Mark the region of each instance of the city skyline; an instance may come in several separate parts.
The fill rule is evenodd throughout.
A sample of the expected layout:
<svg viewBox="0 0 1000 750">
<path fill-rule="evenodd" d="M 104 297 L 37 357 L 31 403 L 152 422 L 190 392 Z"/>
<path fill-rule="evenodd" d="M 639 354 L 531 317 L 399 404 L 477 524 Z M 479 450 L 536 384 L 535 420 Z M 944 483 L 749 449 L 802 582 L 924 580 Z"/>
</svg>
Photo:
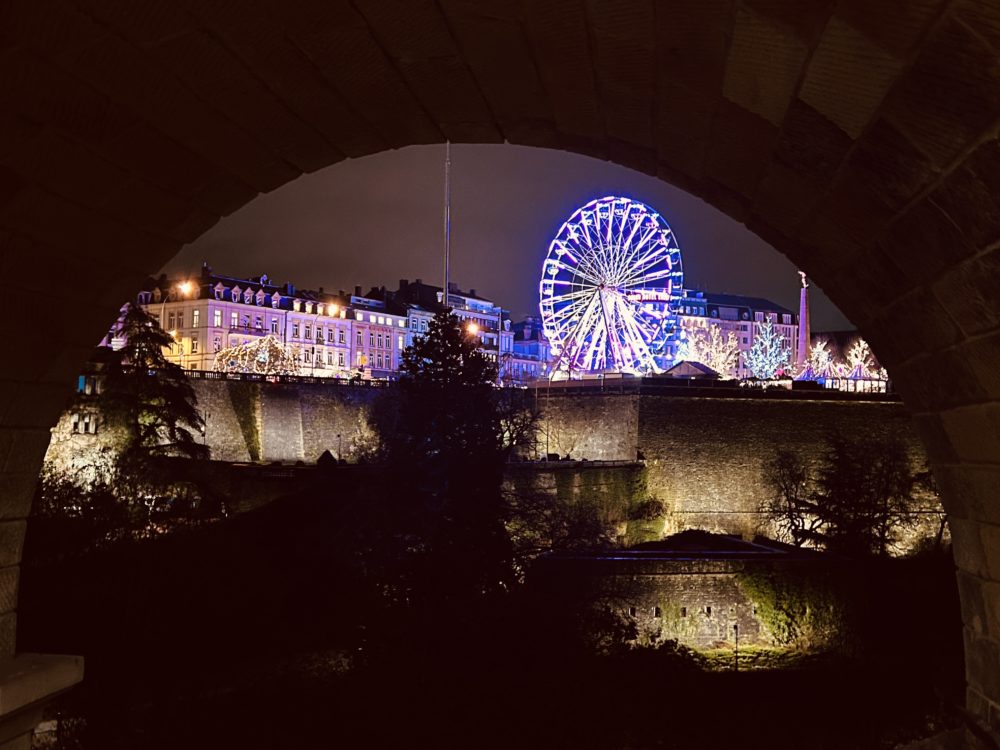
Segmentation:
<svg viewBox="0 0 1000 750">
<path fill-rule="evenodd" d="M 681 245 L 686 287 L 714 292 L 759 295 L 794 309 L 798 294 L 796 267 L 749 230 L 697 198 L 658 179 L 606 162 L 565 152 L 514 146 L 452 145 L 452 279 L 466 289 L 476 289 L 511 311 L 515 320 L 538 313 L 538 280 L 549 243 L 572 210 L 587 200 L 617 191 L 644 201 L 667 217 Z M 274 279 L 329 289 L 395 285 L 400 278 L 419 279 L 440 286 L 442 273 L 443 146 L 416 146 L 339 163 L 262 196 L 217 224 L 168 263 L 162 271 L 172 274 L 196 273 L 203 261 L 245 277 L 267 272 Z M 812 315 L 814 330 L 840 330 L 854 327 L 817 286 L 813 286 Z"/>
</svg>

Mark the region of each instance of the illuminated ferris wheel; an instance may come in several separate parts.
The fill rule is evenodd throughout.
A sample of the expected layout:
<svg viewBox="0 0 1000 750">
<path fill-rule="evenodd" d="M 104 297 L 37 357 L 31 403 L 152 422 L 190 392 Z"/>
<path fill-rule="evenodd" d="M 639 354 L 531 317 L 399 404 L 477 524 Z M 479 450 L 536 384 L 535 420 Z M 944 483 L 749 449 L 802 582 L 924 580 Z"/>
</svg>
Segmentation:
<svg viewBox="0 0 1000 750">
<path fill-rule="evenodd" d="M 551 347 L 552 359 L 550 376 L 574 377 L 588 371 L 636 373 L 660 372 L 675 328 L 675 309 L 683 283 L 680 249 L 667 222 L 657 213 L 639 201 L 611 196 L 592 201 L 575 212 L 562 226 L 548 250 L 539 287 L 542 327 Z"/>
</svg>

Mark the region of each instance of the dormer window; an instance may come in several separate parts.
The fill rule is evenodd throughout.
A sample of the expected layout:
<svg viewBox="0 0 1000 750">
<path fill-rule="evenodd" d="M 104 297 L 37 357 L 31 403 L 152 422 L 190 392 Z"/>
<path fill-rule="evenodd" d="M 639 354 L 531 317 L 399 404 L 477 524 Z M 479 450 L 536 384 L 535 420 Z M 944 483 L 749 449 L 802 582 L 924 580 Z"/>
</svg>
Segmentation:
<svg viewBox="0 0 1000 750">
<path fill-rule="evenodd" d="M 306 302 L 305 305 L 305 312 L 311 314 L 313 311 L 313 303 L 311 302 Z"/>
<path fill-rule="evenodd" d="M 214 288 L 214 294 L 216 300 L 222 301 L 224 297 L 225 287 L 219 282 Z"/>
<path fill-rule="evenodd" d="M 255 298 L 256 304 L 259 306 L 263 305 L 266 295 L 262 289 L 257 292 Z"/>
<path fill-rule="evenodd" d="M 275 292 L 271 297 L 272 308 L 277 309 L 280 304 L 281 297 L 279 293 Z"/>
<path fill-rule="evenodd" d="M 162 295 L 161 291 L 158 287 L 153 290 L 153 297 L 154 301 L 158 303 L 161 301 Z"/>
<path fill-rule="evenodd" d="M 244 293 L 243 298 L 245 304 L 251 304 L 253 300 L 253 294 L 252 290 L 248 288 Z"/>
<path fill-rule="evenodd" d="M 293 311 L 297 312 L 301 311 L 301 301 L 299 300 L 294 300 L 293 303 Z"/>
<path fill-rule="evenodd" d="M 242 290 L 238 285 L 232 288 L 230 293 L 231 301 L 235 302 L 239 302 L 241 298 Z"/>
</svg>

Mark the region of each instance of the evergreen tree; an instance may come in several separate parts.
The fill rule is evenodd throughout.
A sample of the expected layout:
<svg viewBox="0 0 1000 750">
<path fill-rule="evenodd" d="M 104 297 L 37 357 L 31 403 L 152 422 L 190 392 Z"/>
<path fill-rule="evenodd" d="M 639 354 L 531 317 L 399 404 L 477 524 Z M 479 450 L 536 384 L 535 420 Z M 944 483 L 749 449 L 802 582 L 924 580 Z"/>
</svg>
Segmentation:
<svg viewBox="0 0 1000 750">
<path fill-rule="evenodd" d="M 376 416 L 382 438 L 384 459 L 406 514 L 408 549 L 419 554 L 403 565 L 416 577 L 408 595 L 450 599 L 500 592 L 509 588 L 513 578 L 509 537 L 504 526 L 505 514 L 501 491 L 505 454 L 501 416 L 497 401 L 496 366 L 479 350 L 479 340 L 461 327 L 457 316 L 440 312 L 430 323 L 428 332 L 402 354 L 401 379 Z"/>
<path fill-rule="evenodd" d="M 204 423 L 197 409 L 196 395 L 181 367 L 165 358 L 164 349 L 174 344 L 172 337 L 161 329 L 157 321 L 140 307 L 130 303 L 119 322 L 118 333 L 126 342 L 105 367 L 101 403 L 107 418 L 123 431 L 124 437 L 119 464 L 123 480 L 139 480 L 151 470 L 150 460 L 160 456 L 207 457 L 207 448 L 196 441 L 195 434 L 204 430 Z"/>
</svg>

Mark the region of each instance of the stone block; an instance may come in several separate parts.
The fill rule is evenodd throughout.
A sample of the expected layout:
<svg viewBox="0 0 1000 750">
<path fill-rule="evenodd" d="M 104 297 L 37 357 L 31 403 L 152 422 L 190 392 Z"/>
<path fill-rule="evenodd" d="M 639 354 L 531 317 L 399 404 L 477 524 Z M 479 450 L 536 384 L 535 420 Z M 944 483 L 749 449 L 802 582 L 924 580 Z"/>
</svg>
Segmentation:
<svg viewBox="0 0 1000 750">
<path fill-rule="evenodd" d="M 852 183 L 864 182 L 874 194 L 892 210 L 899 210 L 936 175 L 928 159 L 917 149 L 890 123 L 882 118 L 870 125 L 852 154 L 845 172 L 845 179 Z"/>
<path fill-rule="evenodd" d="M 20 563 L 21 555 L 26 527 L 26 521 L 22 519 L 12 519 L 0 521 L 0 568 L 11 566 L 15 566 Z"/>
<path fill-rule="evenodd" d="M 967 362 L 972 373 L 977 379 L 986 398 L 1000 401 L 1000 330 L 988 335 L 975 338 L 964 343 L 958 349 L 959 356 Z"/>
<path fill-rule="evenodd" d="M 942 306 L 966 334 L 982 333 L 1000 326 L 1000 247 L 993 250 L 957 263 L 949 268 L 932 286 L 932 292 Z"/>
<path fill-rule="evenodd" d="M 1000 581 L 1000 525 L 977 521 L 982 542 L 986 567 L 987 577 L 994 581 Z M 1000 640 L 1000 632 L 994 635 Z"/>
<path fill-rule="evenodd" d="M 923 38 L 929 25 L 935 21 L 947 0 L 908 0 L 904 3 L 896 4 L 873 3 L 868 0 L 842 0 L 837 4 L 836 16 L 843 19 L 867 37 L 875 41 L 900 60 L 906 60 L 914 46 Z"/>
<path fill-rule="evenodd" d="M 1000 630 L 990 630 L 996 623 L 992 620 L 987 608 L 986 597 L 998 594 L 994 591 L 988 594 L 984 590 L 984 580 L 963 571 L 958 571 L 957 577 L 963 623 L 977 637 L 981 637 L 990 632 L 998 633 Z M 998 596 L 997 607 L 1000 608 L 1000 596 Z"/>
<path fill-rule="evenodd" d="M 993 244 L 1000 236 L 1000 205 L 992 186 L 969 168 L 961 167 L 956 169 L 928 196 L 940 209 L 961 231 L 970 247 L 980 249 Z M 988 179 L 994 182 L 992 174 Z"/>
<path fill-rule="evenodd" d="M 798 96 L 838 126 L 853 139 L 858 138 L 865 129 L 904 64 L 847 23 L 834 16 L 827 24 L 817 47 L 813 52 Z"/>
<path fill-rule="evenodd" d="M 991 463 L 1000 464 L 1000 403 L 996 404 L 968 406 L 950 410 L 941 414 L 942 425 L 959 460 L 980 463 Z"/>
<path fill-rule="evenodd" d="M 1000 671 L 995 666 L 1000 663 L 1000 645 L 992 639 L 976 636 L 969 628 L 965 628 L 966 677 L 969 684 L 976 689 L 991 703 L 1000 701 Z"/>
<path fill-rule="evenodd" d="M 956 566 L 961 570 L 982 578 L 987 576 L 987 566 L 982 539 L 980 535 L 980 522 L 954 517 L 949 517 L 949 523 L 953 544 L 953 550 Z"/>
<path fill-rule="evenodd" d="M 949 514 L 971 520 L 981 520 L 1000 525 L 1000 466 L 966 465 L 952 464 L 935 466 L 934 473 L 945 507 Z"/>
<path fill-rule="evenodd" d="M 731 102 L 777 126 L 781 125 L 799 80 L 809 49 L 799 37 L 760 14 L 743 6 L 737 6 L 723 85 L 723 95 Z"/>
<path fill-rule="evenodd" d="M 15 657 L 0 661 L 0 717 L 7 717 L 27 707 L 38 703 L 68 689 L 83 680 L 84 662 L 83 657 L 75 656 L 31 654 L 20 654 Z"/>
<path fill-rule="evenodd" d="M 912 67 L 899 81 L 887 99 L 883 114 L 921 151 L 928 154 L 938 168 L 945 168 L 966 148 L 990 127 L 1000 106 L 1000 72 L 995 64 L 996 52 L 989 43 L 955 17 L 948 17 L 938 24 L 923 46 Z M 927 106 L 929 96 L 933 98 L 934 106 Z"/>
<path fill-rule="evenodd" d="M 781 129 L 776 156 L 780 162 L 796 172 L 824 187 L 829 186 L 852 145 L 853 141 L 844 131 L 810 105 L 800 99 L 793 99 Z"/>
</svg>

